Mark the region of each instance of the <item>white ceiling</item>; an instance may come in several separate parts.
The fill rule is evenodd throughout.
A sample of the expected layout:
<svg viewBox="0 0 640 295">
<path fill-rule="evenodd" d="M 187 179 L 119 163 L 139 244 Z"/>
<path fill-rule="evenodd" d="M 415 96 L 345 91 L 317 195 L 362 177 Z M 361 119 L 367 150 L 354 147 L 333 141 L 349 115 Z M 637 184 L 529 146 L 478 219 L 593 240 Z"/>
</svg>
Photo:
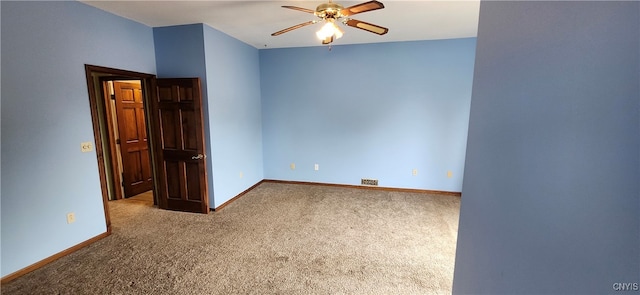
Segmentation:
<svg viewBox="0 0 640 295">
<path fill-rule="evenodd" d="M 159 1 L 155 0 L 133 1 L 111 1 L 81 0 L 81 2 L 152 27 L 156 27 L 198 23 L 203 23 L 259 49 L 268 48 L 319 46 L 321 42 L 315 37 L 315 33 L 322 24 L 311 25 L 274 37 L 269 34 L 291 26 L 316 19 L 312 14 L 284 8 L 281 5 L 289 5 L 312 9 L 325 1 L 272 1 L 268 0 L 258 1 Z M 476 37 L 480 0 L 463 1 L 443 0 L 430 1 L 418 0 L 413 1 L 379 0 L 385 4 L 384 9 L 357 14 L 352 18 L 390 28 L 389 32 L 382 36 L 370 33 L 356 28 L 344 27 L 345 35 L 333 43 L 334 45 L 368 43 Z M 345 7 L 368 1 L 346 1 L 334 0 Z"/>
</svg>

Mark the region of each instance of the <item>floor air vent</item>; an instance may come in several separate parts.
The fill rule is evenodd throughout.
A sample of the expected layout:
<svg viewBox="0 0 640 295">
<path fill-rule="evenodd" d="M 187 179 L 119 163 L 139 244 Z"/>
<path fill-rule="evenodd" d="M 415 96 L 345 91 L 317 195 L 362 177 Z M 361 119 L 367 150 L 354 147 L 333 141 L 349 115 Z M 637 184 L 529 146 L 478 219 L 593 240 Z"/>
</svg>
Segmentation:
<svg viewBox="0 0 640 295">
<path fill-rule="evenodd" d="M 376 179 L 364 179 L 366 178 L 361 179 L 361 185 L 366 185 L 377 186 L 378 184 L 378 180 Z"/>
</svg>

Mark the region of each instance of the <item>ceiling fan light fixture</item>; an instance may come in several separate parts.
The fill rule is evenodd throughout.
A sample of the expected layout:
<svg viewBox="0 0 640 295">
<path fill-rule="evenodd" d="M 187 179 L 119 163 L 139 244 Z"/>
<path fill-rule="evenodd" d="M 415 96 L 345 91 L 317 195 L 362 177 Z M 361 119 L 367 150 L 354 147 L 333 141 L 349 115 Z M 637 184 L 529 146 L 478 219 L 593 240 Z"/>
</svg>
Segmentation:
<svg viewBox="0 0 640 295">
<path fill-rule="evenodd" d="M 334 38 L 338 39 L 342 37 L 344 33 L 343 30 L 336 25 L 333 19 L 327 19 L 326 23 L 324 24 L 320 30 L 316 32 L 316 35 L 320 40 L 324 40 L 333 36 Z"/>
<path fill-rule="evenodd" d="M 335 25 L 336 30 L 334 34 L 335 38 L 338 39 L 342 37 L 344 33 L 344 32 L 340 27 L 336 26 Z"/>
</svg>

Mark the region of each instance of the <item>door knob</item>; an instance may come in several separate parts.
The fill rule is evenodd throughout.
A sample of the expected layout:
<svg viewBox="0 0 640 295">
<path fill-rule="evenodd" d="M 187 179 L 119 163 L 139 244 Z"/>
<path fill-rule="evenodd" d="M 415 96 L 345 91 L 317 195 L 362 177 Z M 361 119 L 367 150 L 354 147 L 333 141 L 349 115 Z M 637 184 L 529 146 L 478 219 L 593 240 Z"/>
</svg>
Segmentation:
<svg viewBox="0 0 640 295">
<path fill-rule="evenodd" d="M 199 160 L 204 158 L 206 157 L 202 154 L 197 154 L 199 155 L 195 155 L 190 158 L 193 160 Z"/>
</svg>

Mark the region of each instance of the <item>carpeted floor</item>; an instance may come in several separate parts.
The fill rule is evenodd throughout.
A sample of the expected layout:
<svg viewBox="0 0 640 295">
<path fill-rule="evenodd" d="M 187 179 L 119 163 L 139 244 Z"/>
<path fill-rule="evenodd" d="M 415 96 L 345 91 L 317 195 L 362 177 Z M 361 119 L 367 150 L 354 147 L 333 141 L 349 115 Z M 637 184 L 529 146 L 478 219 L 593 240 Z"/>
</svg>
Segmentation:
<svg viewBox="0 0 640 295">
<path fill-rule="evenodd" d="M 454 196 L 358 189 L 316 185 L 288 184 L 265 182 L 220 211 L 206 215 L 167 211 L 154 208 L 146 197 L 109 202 L 113 231 L 112 235 L 74 253 L 2 286 L 2 294 L 451 294 L 460 198 Z"/>
</svg>

